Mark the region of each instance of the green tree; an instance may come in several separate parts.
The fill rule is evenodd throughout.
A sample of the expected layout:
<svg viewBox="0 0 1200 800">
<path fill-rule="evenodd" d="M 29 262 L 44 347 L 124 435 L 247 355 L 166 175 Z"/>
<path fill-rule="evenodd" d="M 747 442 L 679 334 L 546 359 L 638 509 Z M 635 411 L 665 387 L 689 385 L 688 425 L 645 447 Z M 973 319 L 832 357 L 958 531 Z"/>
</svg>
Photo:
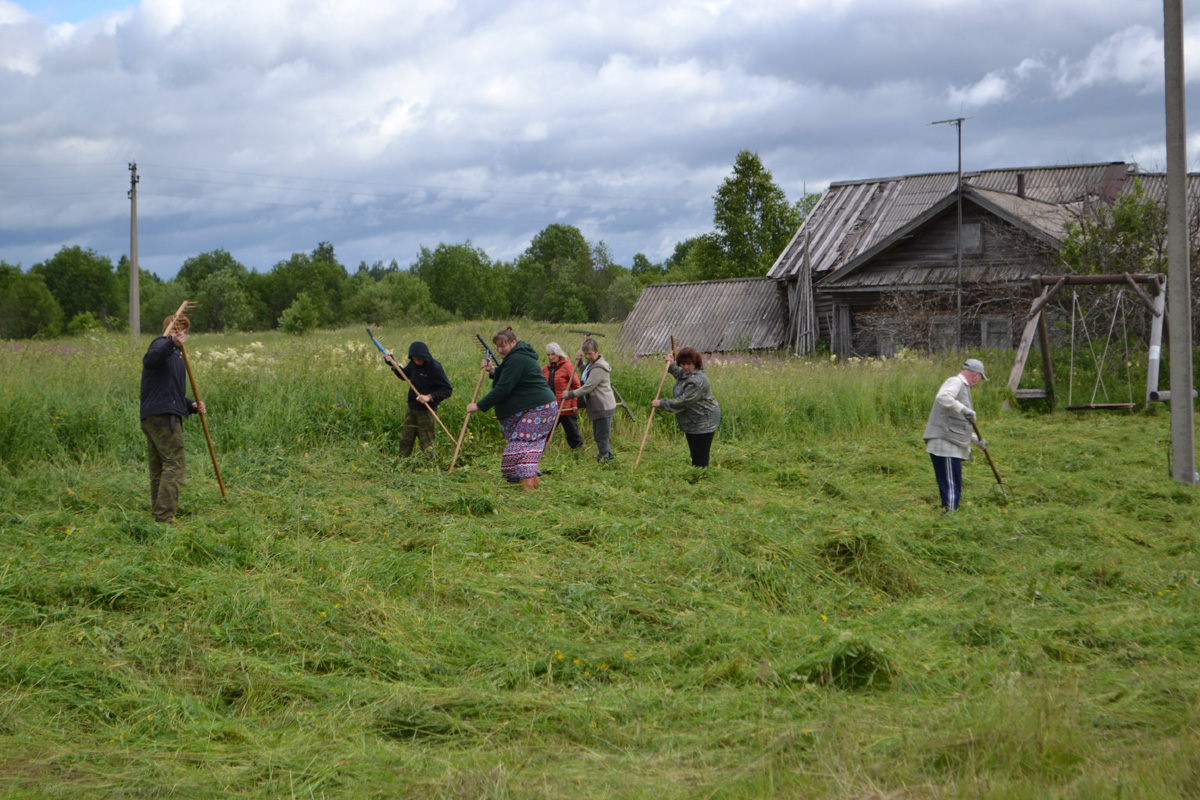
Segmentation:
<svg viewBox="0 0 1200 800">
<path fill-rule="evenodd" d="M 443 308 L 466 319 L 503 318 L 509 314 L 509 304 L 505 285 L 500 272 L 495 269 L 485 252 L 468 241 L 462 244 L 440 244 L 433 250 L 422 246 L 411 271 L 427 285 L 433 302 Z"/>
<path fill-rule="evenodd" d="M 598 290 L 600 281 L 596 273 L 596 254 L 577 227 L 561 224 L 552 224 L 536 235 L 527 249 L 518 260 L 513 279 L 513 312 L 556 322 L 583 322 L 598 320 Z M 607 254 L 601 245 L 600 255 L 607 259 Z"/>
<path fill-rule="evenodd" d="M 1092 214 L 1081 216 L 1078 221 L 1067 224 L 1058 257 L 1059 263 L 1068 271 L 1076 273 L 1111 274 L 1130 272 L 1161 272 L 1166 270 L 1166 211 L 1164 206 L 1146 194 L 1140 181 L 1135 179 L 1133 190 L 1120 196 L 1111 206 L 1099 205 Z"/>
<path fill-rule="evenodd" d="M 118 327 L 121 321 L 119 315 L 128 303 L 122 298 L 110 258 L 98 255 L 94 250 L 74 246 L 62 248 L 52 259 L 34 265 L 30 271 L 43 277 L 46 286 L 61 308 L 65 319 L 71 319 L 80 313 L 90 311 L 109 328 Z"/>
<path fill-rule="evenodd" d="M 280 329 L 288 333 L 299 335 L 307 333 L 318 325 L 320 317 L 317 305 L 306 291 L 301 291 L 288 308 L 284 310 L 280 316 L 279 323 Z"/>
<path fill-rule="evenodd" d="M 662 275 L 666 273 L 666 267 L 661 264 L 655 264 L 651 262 L 647 256 L 639 252 L 634 255 L 631 269 L 631 273 L 634 278 L 648 277 Z"/>
<path fill-rule="evenodd" d="M 219 249 L 188 258 L 178 272 L 175 279 L 181 282 L 193 291 L 199 290 L 201 283 L 210 276 L 222 271 L 229 272 L 238 280 L 239 286 L 243 284 L 248 274 L 247 268 L 236 260 L 226 250 Z"/>
<path fill-rule="evenodd" d="M 344 306 L 347 321 L 371 324 L 397 321 L 431 323 L 449 321 L 451 314 L 433 303 L 429 289 L 423 280 L 410 272 L 388 272 L 378 281 L 371 278 L 369 273 L 357 275 L 350 279 L 350 292 Z"/>
<path fill-rule="evenodd" d="M 25 273 L 18 267 L 0 261 L 0 339 L 19 339 L 37 337 L 52 337 L 60 334 L 63 318 L 62 309 L 47 287 L 43 276 L 31 273 Z"/>
<path fill-rule="evenodd" d="M 246 279 L 246 288 L 257 317 L 262 309 L 255 309 L 256 301 L 262 304 L 273 323 L 281 318 L 283 311 L 292 306 L 301 292 L 306 292 L 317 313 L 319 325 L 329 326 L 340 323 L 343 297 L 349 277 L 345 269 L 334 257 L 332 245 L 323 241 L 311 254 L 295 253 L 288 260 L 277 263 L 267 275 L 256 278 L 254 272 Z"/>
<path fill-rule="evenodd" d="M 142 332 L 159 336 L 162 332 L 164 319 L 174 313 L 184 300 L 192 299 L 191 294 L 186 285 L 176 280 L 164 282 L 155 277 L 153 282 L 142 284 Z"/>
<path fill-rule="evenodd" d="M 630 271 L 619 267 L 621 271 L 615 274 L 612 278 L 601 298 L 599 311 L 601 320 L 623 320 L 628 314 L 636 302 L 641 288 L 636 282 Z"/>
<path fill-rule="evenodd" d="M 757 153 L 745 149 L 736 156 L 733 174 L 722 183 L 714 197 L 714 225 L 724 258 L 705 265 L 711 272 L 702 276 L 706 279 L 761 276 L 766 274 L 778 256 L 786 246 L 802 221 L 801 208 L 788 202 L 786 195 L 774 182 L 771 172 L 766 169 Z"/>
<path fill-rule="evenodd" d="M 234 332 L 247 329 L 254 316 L 247 296 L 243 288 L 243 279 L 234 268 L 223 267 L 202 278 L 193 292 L 197 306 L 192 315 L 192 323 L 199 332 L 211 331 Z"/>
</svg>

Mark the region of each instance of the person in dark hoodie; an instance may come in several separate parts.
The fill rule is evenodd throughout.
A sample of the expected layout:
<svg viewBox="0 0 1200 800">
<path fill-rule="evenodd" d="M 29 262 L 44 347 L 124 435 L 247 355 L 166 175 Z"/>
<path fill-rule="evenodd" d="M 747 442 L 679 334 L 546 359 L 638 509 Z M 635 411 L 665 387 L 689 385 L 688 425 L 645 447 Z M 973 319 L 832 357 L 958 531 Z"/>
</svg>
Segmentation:
<svg viewBox="0 0 1200 800">
<path fill-rule="evenodd" d="M 441 402 L 450 397 L 454 390 L 440 363 L 433 358 L 426 344 L 420 341 L 413 341 L 408 350 L 409 363 L 403 368 L 403 376 L 391 354 L 385 355 L 385 360 L 398 378 L 403 379 L 407 374 L 410 385 L 407 397 L 407 408 L 400 435 L 399 448 L 400 457 L 411 456 L 415 439 L 419 440 L 421 449 L 428 452 L 433 450 L 436 432 L 433 412 Z"/>
<path fill-rule="evenodd" d="M 536 351 L 529 345 L 518 340 L 512 327 L 496 332 L 492 340 L 502 361 L 498 367 L 485 357 L 482 367 L 492 376 L 493 388 L 482 398 L 466 407 L 468 412 L 485 411 L 494 407 L 506 442 L 501 463 L 501 474 L 510 482 L 519 482 L 525 490 L 538 489 L 539 463 L 557 416 L 557 402 L 542 373 Z"/>
<path fill-rule="evenodd" d="M 140 393 L 140 410 L 141 428 L 146 437 L 150 478 L 152 518 L 157 522 L 172 523 L 185 481 L 186 469 L 182 420 L 194 413 L 206 414 L 205 405 L 185 396 L 186 367 L 181 349 L 187 338 L 187 322 L 184 318 L 169 337 L 165 334 L 176 318 L 170 316 L 163 320 L 163 335 L 154 339 L 143 357 Z"/>
</svg>

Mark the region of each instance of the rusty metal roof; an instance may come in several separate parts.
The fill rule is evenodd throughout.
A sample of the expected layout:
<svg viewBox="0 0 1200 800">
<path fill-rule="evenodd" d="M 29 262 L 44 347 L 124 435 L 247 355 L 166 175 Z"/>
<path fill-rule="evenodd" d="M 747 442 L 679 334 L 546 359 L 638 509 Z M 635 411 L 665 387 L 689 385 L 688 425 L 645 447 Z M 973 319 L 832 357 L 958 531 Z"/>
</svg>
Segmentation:
<svg viewBox="0 0 1200 800">
<path fill-rule="evenodd" d="M 620 344 L 638 356 L 666 352 L 672 335 L 676 337 L 680 346 L 691 346 L 703 352 L 723 352 L 735 350 L 776 349 L 783 345 L 787 320 L 786 300 L 781 284 L 771 278 L 745 278 L 691 283 L 661 283 L 646 286 L 621 327 Z"/>
<path fill-rule="evenodd" d="M 835 183 L 830 186 L 769 272 L 768 277 L 782 279 L 793 277 L 801 265 L 806 245 L 810 255 L 814 280 L 849 264 L 880 245 L 952 194 L 957 186 L 957 171 Z M 1046 204 L 1066 205 L 1091 199 L 1113 200 L 1125 188 L 1126 176 L 1137 171 L 1136 165 L 1112 162 L 1058 167 L 1034 167 L 988 170 L 964 175 L 964 182 L 972 188 L 1012 195 L 1017 201 L 1018 176 L 1024 175 L 1024 198 Z"/>
</svg>

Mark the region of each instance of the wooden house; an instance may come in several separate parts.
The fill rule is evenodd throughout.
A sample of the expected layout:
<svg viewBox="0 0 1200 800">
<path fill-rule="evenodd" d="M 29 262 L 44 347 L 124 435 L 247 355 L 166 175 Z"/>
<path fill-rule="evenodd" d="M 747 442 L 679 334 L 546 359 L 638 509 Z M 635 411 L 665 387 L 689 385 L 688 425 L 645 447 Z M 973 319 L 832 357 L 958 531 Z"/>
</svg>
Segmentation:
<svg viewBox="0 0 1200 800">
<path fill-rule="evenodd" d="M 667 336 L 686 332 L 691 344 L 707 351 L 733 349 L 783 349 L 798 353 L 813 352 L 821 339 L 838 355 L 889 355 L 905 345 L 921 349 L 1015 347 L 1032 302 L 1031 278 L 1060 272 L 1054 256 L 1061 247 L 1067 224 L 1133 190 L 1137 178 L 1150 198 L 1165 199 L 1165 175 L 1141 173 L 1135 163 L 1113 162 L 1065 166 L 997 169 L 964 174 L 960 226 L 957 171 L 832 183 L 764 278 L 647 286 L 622 328 L 622 343 L 640 353 L 664 351 Z M 1200 175 L 1190 175 L 1188 196 L 1200 200 Z"/>
<path fill-rule="evenodd" d="M 790 319 L 789 331 L 812 331 L 811 337 L 829 340 L 832 351 L 842 355 L 887 355 L 910 341 L 934 350 L 950 347 L 1012 347 L 1023 320 L 1018 318 L 1030 302 L 1029 281 L 1033 276 L 1057 272 L 1053 255 L 1061 245 L 1065 225 L 1095 203 L 1111 203 L 1130 185 L 1137 166 L 1117 162 L 1071 166 L 988 170 L 963 176 L 960 268 L 957 172 L 927 174 L 833 183 L 767 275 L 788 285 L 789 297 L 802 294 L 811 282 L 812 319 Z M 964 309 L 959 340 L 959 305 Z"/>
</svg>

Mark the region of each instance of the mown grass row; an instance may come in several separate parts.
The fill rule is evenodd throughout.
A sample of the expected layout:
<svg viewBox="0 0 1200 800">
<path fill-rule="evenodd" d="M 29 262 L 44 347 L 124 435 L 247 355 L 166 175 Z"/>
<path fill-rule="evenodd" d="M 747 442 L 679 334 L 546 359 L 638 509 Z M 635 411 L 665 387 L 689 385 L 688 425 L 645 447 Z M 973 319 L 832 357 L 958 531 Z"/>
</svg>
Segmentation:
<svg viewBox="0 0 1200 800">
<path fill-rule="evenodd" d="M 211 369 L 213 424 L 231 501 L 220 502 L 196 425 L 188 428 L 192 475 L 176 527 L 149 523 L 137 422 L 107 416 L 90 448 L 51 442 L 46 455 L 10 460 L 0 475 L 0 792 L 18 796 L 711 797 L 1177 797 L 1200 787 L 1198 492 L 1172 483 L 1164 472 L 1165 414 L 1036 417 L 1000 412 L 998 392 L 980 392 L 981 418 L 1013 494 L 1006 502 L 981 461 L 967 466 L 967 505 L 957 517 L 941 516 L 920 435 L 931 393 L 954 365 L 730 364 L 710 367 L 726 416 L 708 473 L 693 472 L 670 418 L 656 431 L 641 469 L 630 469 L 642 425 L 618 422 L 618 463 L 601 466 L 558 443 L 545 458 L 544 490 L 529 496 L 500 486 L 495 421 L 481 415 L 463 468 L 445 474 L 446 452 L 396 463 L 387 436 L 400 417 L 400 383 L 365 362 L 335 373 L 324 358 L 336 338 L 280 344 L 276 372 L 236 381 Z M 5 404 L 57 396 L 59 413 L 85 404 L 57 384 L 80 371 L 44 369 L 2 389 Z M 654 393 L 662 362 L 618 363 L 621 391 L 638 411 Z M 473 351 L 439 329 L 427 338 L 469 393 Z M 96 397 L 122 381 L 103 371 L 88 377 Z M 883 411 L 871 416 L 859 397 L 873 397 Z M 353 368 L 368 379 L 351 391 Z"/>
</svg>

